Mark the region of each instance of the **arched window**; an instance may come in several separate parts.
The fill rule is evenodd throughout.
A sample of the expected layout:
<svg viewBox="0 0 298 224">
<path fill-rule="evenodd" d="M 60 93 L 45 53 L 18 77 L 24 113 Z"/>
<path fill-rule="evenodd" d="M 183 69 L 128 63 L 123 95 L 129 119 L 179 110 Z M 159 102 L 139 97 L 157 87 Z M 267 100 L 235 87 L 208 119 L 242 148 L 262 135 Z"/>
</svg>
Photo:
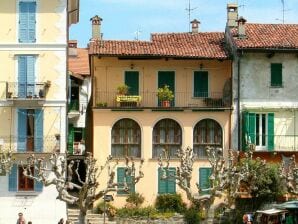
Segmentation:
<svg viewBox="0 0 298 224">
<path fill-rule="evenodd" d="M 200 159 L 205 158 L 207 158 L 206 147 L 208 146 L 218 148 L 222 148 L 222 130 L 219 124 L 215 121 L 211 119 L 204 119 L 197 123 L 194 129 L 193 138 L 193 147 L 194 151 Z"/>
<path fill-rule="evenodd" d="M 117 158 L 122 157 L 141 157 L 141 130 L 139 126 L 134 120 L 130 119 L 122 119 L 115 123 L 115 124 L 112 129 L 112 148 L 112 156 Z"/>
<path fill-rule="evenodd" d="M 153 152 L 152 154 L 153 158 L 158 158 L 160 154 L 161 154 L 163 149 L 165 149 L 169 156 L 172 157 L 177 157 L 176 153 L 179 148 L 181 148 L 182 140 L 182 133 L 180 125 L 175 121 L 171 119 L 163 119 L 158 122 L 154 127 L 153 132 Z"/>
</svg>

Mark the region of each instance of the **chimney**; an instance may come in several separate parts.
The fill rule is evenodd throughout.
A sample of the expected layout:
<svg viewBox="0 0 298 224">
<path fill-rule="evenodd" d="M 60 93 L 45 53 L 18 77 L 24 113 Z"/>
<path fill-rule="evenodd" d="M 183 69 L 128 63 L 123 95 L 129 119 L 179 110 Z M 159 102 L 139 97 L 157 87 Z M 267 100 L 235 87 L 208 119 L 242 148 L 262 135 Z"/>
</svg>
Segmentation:
<svg viewBox="0 0 298 224">
<path fill-rule="evenodd" d="M 102 19 L 97 15 L 96 15 L 89 20 L 92 21 L 92 38 L 90 39 L 95 40 L 101 40 L 101 36 L 102 38 L 100 27 L 101 29 L 101 23 Z"/>
<path fill-rule="evenodd" d="M 199 29 L 199 27 L 200 21 L 199 21 L 195 19 L 190 22 L 192 26 L 192 34 L 197 33 L 198 33 Z"/>
<path fill-rule="evenodd" d="M 245 30 L 245 24 L 247 20 L 245 19 L 241 16 L 237 21 L 238 23 L 238 38 L 240 39 L 244 39 L 246 37 Z"/>
<path fill-rule="evenodd" d="M 236 3 L 231 3 L 227 4 L 227 26 L 230 27 L 237 27 L 237 23 L 236 21 L 238 18 L 238 4 Z"/>
<path fill-rule="evenodd" d="M 68 55 L 71 56 L 77 56 L 77 41 L 75 40 L 69 40 L 68 45 Z"/>
</svg>

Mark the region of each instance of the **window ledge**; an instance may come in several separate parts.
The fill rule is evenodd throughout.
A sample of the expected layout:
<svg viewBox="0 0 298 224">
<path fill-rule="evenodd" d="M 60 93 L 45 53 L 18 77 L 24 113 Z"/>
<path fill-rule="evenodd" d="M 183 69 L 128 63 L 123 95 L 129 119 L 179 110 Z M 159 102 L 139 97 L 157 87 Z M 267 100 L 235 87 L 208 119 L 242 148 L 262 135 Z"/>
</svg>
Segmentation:
<svg viewBox="0 0 298 224">
<path fill-rule="evenodd" d="M 37 196 L 41 193 L 40 192 L 32 191 L 17 191 L 16 194 L 16 196 L 26 196 L 24 197 L 31 196 Z"/>
</svg>

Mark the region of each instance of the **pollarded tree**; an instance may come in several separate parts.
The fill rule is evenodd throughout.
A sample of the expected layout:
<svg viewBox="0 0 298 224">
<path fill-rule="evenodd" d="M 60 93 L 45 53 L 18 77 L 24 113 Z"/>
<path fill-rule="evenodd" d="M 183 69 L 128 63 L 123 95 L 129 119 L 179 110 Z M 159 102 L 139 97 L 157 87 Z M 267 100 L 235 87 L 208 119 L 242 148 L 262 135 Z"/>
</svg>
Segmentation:
<svg viewBox="0 0 298 224">
<path fill-rule="evenodd" d="M 3 173 L 9 173 L 11 169 L 14 162 L 13 158 L 13 154 L 11 150 L 5 150 L 1 149 L 1 146 L 0 148 L 0 174 Z"/>
<path fill-rule="evenodd" d="M 213 223 L 214 213 L 218 207 L 222 206 L 230 208 L 234 206 L 236 198 L 243 194 L 250 194 L 254 188 L 254 184 L 257 178 L 256 172 L 250 169 L 249 163 L 252 159 L 252 150 L 244 154 L 244 158 L 241 164 L 239 162 L 240 160 L 239 153 L 229 149 L 227 160 L 223 158 L 221 149 L 207 147 L 207 156 L 211 169 L 211 174 L 209 178 L 209 188 L 205 189 L 200 189 L 199 184 L 196 184 L 196 191 L 192 191 L 191 181 L 193 169 L 193 165 L 196 158 L 195 154 L 193 152 L 192 148 L 189 147 L 184 150 L 178 150 L 177 155 L 180 161 L 180 165 L 176 169 L 177 171 L 175 175 L 168 171 L 170 164 L 170 158 L 166 155 L 161 155 L 159 158 L 159 165 L 162 170 L 162 178 L 165 179 L 167 178 L 174 179 L 179 187 L 184 190 L 189 200 L 195 205 L 199 207 L 205 207 L 207 210 L 209 223 Z M 224 198 L 223 202 L 219 204 L 215 204 L 215 199 L 220 197 Z M 262 161 L 261 166 L 265 166 L 267 164 Z"/>
<path fill-rule="evenodd" d="M 114 170 L 118 163 L 117 160 L 112 166 L 112 156 L 107 157 L 105 164 L 99 167 L 90 153 L 88 153 L 84 160 L 85 168 L 85 175 L 83 176 L 79 174 L 79 170 L 80 160 L 71 160 L 68 165 L 65 157 L 58 154 L 52 154 L 48 162 L 43 158 L 37 158 L 33 155 L 27 158 L 27 163 L 23 164 L 23 172 L 26 177 L 42 182 L 44 186 L 54 185 L 58 193 L 57 199 L 76 206 L 80 209 L 79 219 L 79 223 L 83 224 L 87 224 L 86 214 L 88 209 L 97 200 L 101 198 L 109 192 L 120 190 L 129 191 L 128 185 L 126 182 L 119 184 L 115 182 L 115 172 Z M 143 159 L 141 162 L 137 173 L 134 161 L 126 158 L 125 177 L 130 176 L 133 182 L 131 183 L 135 184 L 144 176 L 142 169 Z M 108 174 L 108 178 L 107 182 L 101 183 L 98 182 L 100 176 L 103 175 L 103 170 L 107 170 Z M 76 189 L 79 193 L 74 194 L 72 189 Z M 76 184 L 73 177 L 76 177 L 78 181 Z"/>
</svg>

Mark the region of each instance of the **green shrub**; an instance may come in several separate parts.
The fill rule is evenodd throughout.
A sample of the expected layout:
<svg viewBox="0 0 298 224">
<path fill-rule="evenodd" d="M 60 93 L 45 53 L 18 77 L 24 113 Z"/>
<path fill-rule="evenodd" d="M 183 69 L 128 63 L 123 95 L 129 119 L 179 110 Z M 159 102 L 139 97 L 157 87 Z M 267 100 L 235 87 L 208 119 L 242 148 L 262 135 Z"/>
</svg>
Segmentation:
<svg viewBox="0 0 298 224">
<path fill-rule="evenodd" d="M 163 212 L 172 212 L 183 213 L 183 212 L 186 208 L 186 206 L 184 202 L 183 202 L 180 194 L 163 194 L 157 196 L 155 204 L 156 209 Z"/>
<path fill-rule="evenodd" d="M 142 194 L 136 193 L 130 193 L 126 200 L 126 202 L 135 206 L 135 207 L 139 207 L 144 201 L 144 196 L 143 198 Z"/>
<path fill-rule="evenodd" d="M 105 210 L 108 211 L 110 209 L 111 209 L 115 210 L 116 208 L 112 205 L 110 203 L 106 202 L 104 206 L 104 202 L 102 201 L 100 202 L 94 207 L 93 212 L 99 214 L 103 214 L 104 212 L 104 208 L 105 206 Z"/>
<path fill-rule="evenodd" d="M 187 224 L 199 224 L 200 222 L 200 216 L 198 210 L 197 210 L 193 208 L 190 209 L 185 211 L 184 215 L 184 219 Z"/>
<path fill-rule="evenodd" d="M 117 212 L 117 216 L 120 217 L 124 218 L 135 217 L 142 218 L 146 217 L 147 218 L 153 216 L 157 213 L 157 210 L 154 208 L 150 206 L 142 208 L 126 208 L 126 207 L 118 209 Z"/>
</svg>

